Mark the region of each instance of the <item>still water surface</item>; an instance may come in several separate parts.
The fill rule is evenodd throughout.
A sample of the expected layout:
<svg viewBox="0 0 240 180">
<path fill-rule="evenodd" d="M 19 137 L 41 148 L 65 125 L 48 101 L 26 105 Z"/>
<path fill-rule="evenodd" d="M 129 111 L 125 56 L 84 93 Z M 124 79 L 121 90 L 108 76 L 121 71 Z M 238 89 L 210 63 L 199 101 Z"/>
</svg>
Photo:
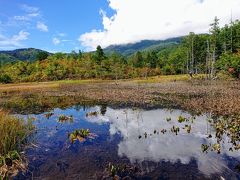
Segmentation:
<svg viewBox="0 0 240 180">
<path fill-rule="evenodd" d="M 231 146 L 227 136 L 223 136 L 221 143 L 221 153 L 209 150 L 207 153 L 202 151 L 201 144 L 214 144 L 217 140 L 214 135 L 216 130 L 209 124 L 207 115 L 192 117 L 189 113 L 178 110 L 160 109 L 144 110 L 127 108 L 119 109 L 101 106 L 87 107 L 77 105 L 70 108 L 64 109 L 54 108 L 52 117 L 46 118 L 45 114 L 18 115 L 26 118 L 31 117 L 35 118 L 34 123 L 38 129 L 34 137 L 34 147 L 28 149 L 26 155 L 29 160 L 30 171 L 27 175 L 28 178 L 41 179 L 106 179 L 111 178 L 111 167 L 125 167 L 125 170 L 115 173 L 120 177 L 127 179 L 217 179 L 223 178 L 228 179 L 240 179 L 239 171 L 235 168 L 240 165 L 240 158 L 239 151 L 228 151 Z M 96 135 L 95 139 L 87 139 L 83 142 L 76 141 L 73 145 L 69 139 L 68 134 L 77 129 L 88 129 Z M 74 117 L 72 121 L 60 122 L 58 119 L 60 115 L 70 116 Z M 189 121 L 178 123 L 179 116 L 186 117 Z M 174 127 L 179 127 L 178 135 L 170 130 Z M 90 112 L 97 112 L 97 115 L 87 116 L 85 115 Z M 16 179 L 25 179 L 27 176 L 19 175 Z M 191 126 L 190 134 L 185 128 Z M 211 133 L 212 137 L 208 138 Z"/>
</svg>

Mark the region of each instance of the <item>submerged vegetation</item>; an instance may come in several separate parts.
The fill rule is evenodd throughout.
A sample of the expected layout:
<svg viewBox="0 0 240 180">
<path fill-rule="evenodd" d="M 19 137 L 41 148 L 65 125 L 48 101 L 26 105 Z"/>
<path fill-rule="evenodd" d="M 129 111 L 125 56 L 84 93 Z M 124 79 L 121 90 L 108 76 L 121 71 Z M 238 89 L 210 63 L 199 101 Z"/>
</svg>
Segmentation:
<svg viewBox="0 0 240 180">
<path fill-rule="evenodd" d="M 26 162 L 24 162 L 20 154 L 20 153 L 24 148 L 24 146 L 28 143 L 28 139 L 34 129 L 34 127 L 32 124 L 31 120 L 25 121 L 16 117 L 12 116 L 7 113 L 0 111 L 0 178 L 9 177 L 7 176 L 16 175 L 19 169 L 20 170 L 26 170 Z"/>
<path fill-rule="evenodd" d="M 123 164 L 117 164 L 109 163 L 106 167 L 104 171 L 103 171 L 101 175 L 105 178 L 114 179 L 136 179 L 138 175 L 139 176 L 141 175 L 142 171 L 139 167 L 133 165 Z"/>
</svg>

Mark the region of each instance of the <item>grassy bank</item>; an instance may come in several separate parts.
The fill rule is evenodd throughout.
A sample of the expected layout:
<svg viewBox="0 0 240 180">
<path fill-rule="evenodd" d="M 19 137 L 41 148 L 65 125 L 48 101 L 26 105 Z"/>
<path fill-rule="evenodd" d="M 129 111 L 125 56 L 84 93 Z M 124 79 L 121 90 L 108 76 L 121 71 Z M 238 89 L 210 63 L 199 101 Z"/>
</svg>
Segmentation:
<svg viewBox="0 0 240 180">
<path fill-rule="evenodd" d="M 12 175 L 17 173 L 19 169 L 20 170 L 25 170 L 26 166 L 20 154 L 21 150 L 23 150 L 24 146 L 27 143 L 27 139 L 32 132 L 34 128 L 30 120 L 26 122 L 22 119 L 12 116 L 5 112 L 0 111 L 0 178 L 5 178 Z"/>
</svg>

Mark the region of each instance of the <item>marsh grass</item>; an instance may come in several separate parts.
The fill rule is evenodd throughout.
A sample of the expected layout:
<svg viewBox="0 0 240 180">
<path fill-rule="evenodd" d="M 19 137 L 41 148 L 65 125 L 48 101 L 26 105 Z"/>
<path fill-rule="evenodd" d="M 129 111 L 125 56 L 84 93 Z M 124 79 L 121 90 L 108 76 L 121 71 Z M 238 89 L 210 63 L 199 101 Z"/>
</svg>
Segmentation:
<svg viewBox="0 0 240 180">
<path fill-rule="evenodd" d="M 16 117 L 12 116 L 7 113 L 0 111 L 0 155 L 4 155 L 8 153 L 10 151 L 16 150 L 20 150 L 22 145 L 27 141 L 27 138 L 30 134 L 34 128 L 30 119 L 27 121 L 25 121 Z"/>
<path fill-rule="evenodd" d="M 200 80 L 205 77 L 200 75 L 189 81 L 179 79 L 183 79 L 190 78 L 186 75 L 179 75 L 177 76 L 165 76 L 153 77 L 148 79 L 124 80 L 97 83 L 95 82 L 82 84 L 80 80 L 70 81 L 62 81 L 57 89 L 56 88 L 40 89 L 42 90 L 32 88 L 27 91 L 22 91 L 14 92 L 5 90 L 2 94 L 0 89 L 0 106 L 2 106 L 8 110 L 23 114 L 22 112 L 29 114 L 31 109 L 39 110 L 37 113 L 51 110 L 51 108 L 57 106 L 61 108 L 62 107 L 76 104 L 85 100 L 99 103 L 116 104 L 124 104 L 145 107 L 149 106 L 151 107 L 161 105 L 159 106 L 179 108 L 197 113 L 210 112 L 216 115 L 224 115 L 239 114 L 240 110 L 240 81 L 229 81 L 215 80 L 217 81 Z M 21 85 L 19 84 L 19 89 L 21 89 Z"/>
<path fill-rule="evenodd" d="M 20 170 L 24 170 L 26 169 L 21 157 L 20 158 L 20 153 L 21 151 L 27 143 L 28 142 L 28 138 L 34 129 L 34 127 L 32 124 L 32 120 L 24 121 L 24 120 L 11 115 L 5 112 L 1 111 L 0 112 L 0 162 L 1 160 L 0 167 L 0 179 L 3 178 L 3 179 L 7 177 L 11 174 L 15 174 L 15 176 L 19 169 Z"/>
</svg>

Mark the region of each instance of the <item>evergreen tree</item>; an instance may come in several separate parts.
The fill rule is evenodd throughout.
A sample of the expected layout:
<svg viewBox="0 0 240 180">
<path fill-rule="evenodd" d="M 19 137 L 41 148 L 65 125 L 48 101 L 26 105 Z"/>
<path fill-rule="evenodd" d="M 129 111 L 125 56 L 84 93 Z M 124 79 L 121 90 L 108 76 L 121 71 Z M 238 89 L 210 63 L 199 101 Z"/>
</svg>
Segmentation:
<svg viewBox="0 0 240 180">
<path fill-rule="evenodd" d="M 106 57 L 103 50 L 100 45 L 98 45 L 96 51 L 95 56 L 95 60 L 97 64 L 101 64 L 101 63 Z"/>
<path fill-rule="evenodd" d="M 158 59 L 156 51 L 152 51 L 150 54 L 150 61 L 149 62 L 150 68 L 156 68 L 157 66 L 157 61 Z"/>
<path fill-rule="evenodd" d="M 43 52 L 39 52 L 36 56 L 36 59 L 40 61 L 47 59 L 49 55 L 47 52 L 41 51 Z"/>
<path fill-rule="evenodd" d="M 134 67 L 136 67 L 140 68 L 144 66 L 144 59 L 141 52 L 139 51 L 136 53 L 135 54 L 133 57 L 133 63 Z"/>
</svg>

